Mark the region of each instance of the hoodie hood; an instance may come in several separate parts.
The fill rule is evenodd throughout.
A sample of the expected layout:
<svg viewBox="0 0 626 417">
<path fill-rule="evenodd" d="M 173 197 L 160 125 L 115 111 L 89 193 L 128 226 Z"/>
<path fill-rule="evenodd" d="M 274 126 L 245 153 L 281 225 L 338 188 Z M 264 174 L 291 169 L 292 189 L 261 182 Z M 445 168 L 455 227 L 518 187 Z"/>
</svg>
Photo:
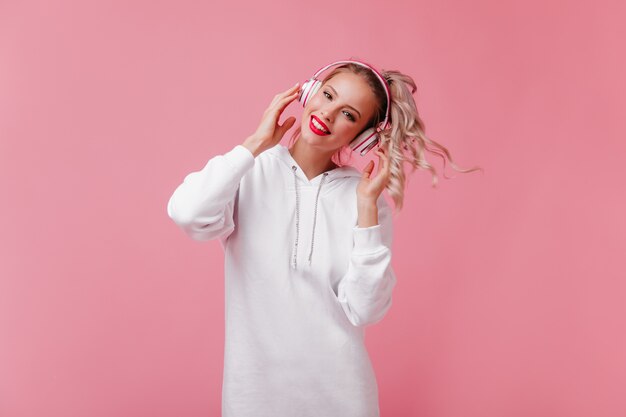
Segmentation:
<svg viewBox="0 0 626 417">
<path fill-rule="evenodd" d="M 292 251 L 290 264 L 293 269 L 297 269 L 297 259 L 299 234 L 300 206 L 299 183 L 303 183 L 307 185 L 317 186 L 312 228 L 310 250 L 308 257 L 309 266 L 311 265 L 313 253 L 318 200 L 322 187 L 331 182 L 351 177 L 361 178 L 362 174 L 359 170 L 351 166 L 337 167 L 322 173 L 310 180 L 308 179 L 303 171 L 290 153 L 287 147 L 279 143 L 265 152 L 278 159 L 280 165 L 284 167 L 286 175 L 290 175 L 293 177 L 295 192 L 295 216 L 296 220 L 295 227 L 295 239 Z"/>
</svg>

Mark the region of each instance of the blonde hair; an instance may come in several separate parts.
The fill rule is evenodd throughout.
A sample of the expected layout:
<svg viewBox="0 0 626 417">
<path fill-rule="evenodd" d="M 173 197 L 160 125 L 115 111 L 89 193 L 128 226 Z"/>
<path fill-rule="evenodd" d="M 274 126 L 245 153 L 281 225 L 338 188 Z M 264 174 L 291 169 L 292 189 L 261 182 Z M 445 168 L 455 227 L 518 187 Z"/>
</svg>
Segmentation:
<svg viewBox="0 0 626 417">
<path fill-rule="evenodd" d="M 454 162 L 447 148 L 426 136 L 424 123 L 419 115 L 413 96 L 417 88 L 415 82 L 410 76 L 395 70 L 383 70 L 379 72 L 387 82 L 390 90 L 391 104 L 388 127 L 380 132 L 380 146 L 385 149 L 390 161 L 390 179 L 386 188 L 397 210 L 401 210 L 403 205 L 406 176 L 403 163 L 407 162 L 413 167 L 411 174 L 417 169 L 428 169 L 432 175 L 432 186 L 436 187 L 438 182 L 436 169 L 425 159 L 425 150 L 442 157 L 445 171 L 446 157 L 450 162 L 451 166 L 458 172 L 465 173 L 483 169 L 477 166 L 470 169 L 460 169 Z M 348 63 L 337 67 L 323 80 L 322 85 L 340 72 L 350 72 L 364 77 L 376 97 L 377 108 L 372 119 L 368 122 L 363 130 L 377 125 L 384 120 L 386 109 L 386 95 L 378 77 L 369 69 L 355 63 Z M 346 165 L 352 154 L 352 150 L 346 145 L 336 152 L 330 159 L 338 166 Z M 300 125 L 291 136 L 289 147 L 300 136 L 301 130 Z M 343 157 L 347 152 L 348 158 L 347 163 L 342 162 Z M 444 178 L 449 179 L 443 171 Z"/>
</svg>

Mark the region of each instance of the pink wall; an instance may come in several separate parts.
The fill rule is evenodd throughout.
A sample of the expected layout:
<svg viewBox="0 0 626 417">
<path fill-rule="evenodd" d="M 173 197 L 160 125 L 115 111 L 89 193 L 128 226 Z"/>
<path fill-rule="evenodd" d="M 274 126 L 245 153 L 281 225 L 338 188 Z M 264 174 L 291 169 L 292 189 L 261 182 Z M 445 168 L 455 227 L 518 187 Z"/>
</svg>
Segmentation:
<svg viewBox="0 0 626 417">
<path fill-rule="evenodd" d="M 218 242 L 199 243 L 186 237 L 165 214 L 168 198 L 187 173 L 201 168 L 211 156 L 229 150 L 253 132 L 273 95 L 306 78 L 325 63 L 352 56 L 412 75 L 420 88 L 415 96 L 429 135 L 449 148 L 460 166 L 482 165 L 486 173 L 459 174 L 432 190 L 427 171 L 410 177 L 406 206 L 397 219 L 394 264 L 399 279 L 393 307 L 383 322 L 368 329 L 368 345 L 379 380 L 382 416 L 448 417 L 626 416 L 626 289 L 624 253 L 626 233 L 624 186 L 626 145 L 622 126 L 626 101 L 624 2 L 496 2 L 370 2 L 260 3 L 169 1 L 152 2 L 14 1 L 0 3 L 0 231 L 0 417 L 217 416 L 220 409 L 223 343 L 223 258 Z M 298 115 L 301 108 L 291 104 L 285 116 Z M 441 160 L 429 158 L 441 172 Z"/>
</svg>

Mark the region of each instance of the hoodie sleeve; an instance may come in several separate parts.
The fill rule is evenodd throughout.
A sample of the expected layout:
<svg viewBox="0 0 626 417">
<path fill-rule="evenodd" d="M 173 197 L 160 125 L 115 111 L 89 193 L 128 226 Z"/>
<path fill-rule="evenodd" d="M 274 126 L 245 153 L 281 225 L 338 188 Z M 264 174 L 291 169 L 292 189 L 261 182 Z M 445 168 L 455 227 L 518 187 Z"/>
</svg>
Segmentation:
<svg viewBox="0 0 626 417">
<path fill-rule="evenodd" d="M 251 169 L 255 161 L 254 155 L 245 147 L 241 145 L 237 145 L 230 151 L 222 155 L 217 155 L 211 158 L 201 170 L 188 174 L 183 181 L 175 190 L 168 202 L 167 209 L 168 216 L 188 235 L 195 240 L 204 241 L 219 238 L 222 243 L 231 234 L 235 227 L 233 216 L 235 201 L 241 179 Z"/>
<path fill-rule="evenodd" d="M 393 226 L 391 209 L 382 196 L 378 199 L 378 225 L 362 228 L 355 226 L 353 230 L 353 247 L 347 271 L 338 284 L 338 300 L 351 323 L 356 326 L 366 326 L 376 323 L 382 319 L 391 306 L 392 302 L 392 292 L 397 280 L 391 264 L 391 250 Z"/>
</svg>

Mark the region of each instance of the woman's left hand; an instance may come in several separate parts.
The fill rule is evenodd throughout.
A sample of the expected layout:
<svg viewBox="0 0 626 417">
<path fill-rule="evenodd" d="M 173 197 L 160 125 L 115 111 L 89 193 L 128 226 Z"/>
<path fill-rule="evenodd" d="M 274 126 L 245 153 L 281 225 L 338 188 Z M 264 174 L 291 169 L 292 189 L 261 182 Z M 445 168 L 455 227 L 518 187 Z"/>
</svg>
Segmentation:
<svg viewBox="0 0 626 417">
<path fill-rule="evenodd" d="M 366 165 L 362 174 L 361 180 L 357 187 L 357 197 L 360 202 L 369 202 L 376 204 L 378 198 L 387 185 L 390 179 L 390 167 L 389 158 L 384 148 L 378 148 L 375 153 L 379 156 L 378 167 L 378 172 L 375 177 L 371 178 L 371 176 L 374 166 L 374 160 L 370 160 L 368 164 Z"/>
</svg>

